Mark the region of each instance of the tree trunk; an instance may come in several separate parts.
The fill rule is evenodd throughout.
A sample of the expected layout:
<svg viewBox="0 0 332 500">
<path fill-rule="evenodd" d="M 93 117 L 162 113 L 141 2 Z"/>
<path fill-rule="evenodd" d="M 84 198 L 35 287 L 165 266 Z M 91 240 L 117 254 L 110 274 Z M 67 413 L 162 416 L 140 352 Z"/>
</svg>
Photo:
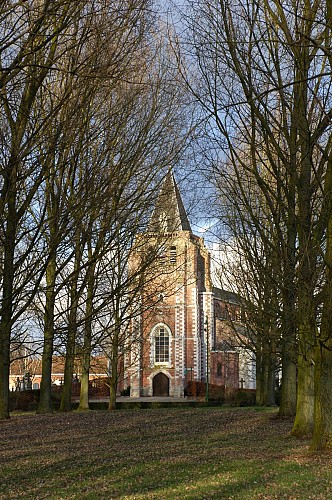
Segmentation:
<svg viewBox="0 0 332 500">
<path fill-rule="evenodd" d="M 262 343 L 263 347 L 260 357 L 260 361 L 257 367 L 256 363 L 256 371 L 258 367 L 260 371 L 258 377 L 258 385 L 256 385 L 256 404 L 260 406 L 275 406 L 275 356 L 271 349 L 270 343 L 267 339 L 263 339 Z"/>
<path fill-rule="evenodd" d="M 119 306 L 116 310 L 115 319 L 115 324 L 114 331 L 111 348 L 112 349 L 111 356 L 111 366 L 110 387 L 109 410 L 116 410 L 116 396 L 118 380 L 118 370 L 119 348 L 120 325 L 119 314 L 118 316 Z"/>
<path fill-rule="evenodd" d="M 294 275 L 295 263 L 294 253 L 296 232 L 292 224 L 294 219 L 291 217 L 292 221 L 289 225 L 288 230 L 285 262 L 287 263 L 286 273 L 284 277 L 283 302 L 282 341 L 281 339 L 281 364 L 282 370 L 281 393 L 279 412 L 279 417 L 294 417 L 296 413 L 297 387 L 297 367 L 296 363 L 297 357 L 297 353 L 295 337 L 296 328 L 295 323 L 295 277 Z"/>
<path fill-rule="evenodd" d="M 13 272 L 12 274 L 14 252 L 10 241 L 6 252 L 6 247 L 5 246 L 4 265 L 6 272 L 4 273 L 3 284 L 3 293 L 4 297 L 2 303 L 2 314 L 0 328 L 0 410 L 0 419 L 5 419 L 9 418 L 9 384 L 10 362 L 10 345 L 11 331 L 12 309 Z"/>
<path fill-rule="evenodd" d="M 276 406 L 275 397 L 275 356 L 273 352 L 270 354 L 266 364 L 265 372 L 266 374 L 266 387 L 265 406 Z"/>
<path fill-rule="evenodd" d="M 300 281 L 298 313 L 299 317 L 299 326 L 298 328 L 299 342 L 298 373 L 297 402 L 296 417 L 294 423 L 292 434 L 296 436 L 312 436 L 314 421 L 314 373 L 315 351 L 314 347 L 316 339 L 314 305 L 314 301 L 312 289 L 312 283 L 308 284 L 305 281 L 311 274 L 307 266 L 303 266 L 304 278 Z"/>
<path fill-rule="evenodd" d="M 89 409 L 89 375 L 91 351 L 92 327 L 93 308 L 94 282 L 95 263 L 92 260 L 91 238 L 88 243 L 88 257 L 91 263 L 88 270 L 87 283 L 87 294 L 85 314 L 84 343 L 83 342 L 82 364 L 81 383 L 80 396 L 80 401 L 78 409 L 80 411 L 85 411 Z"/>
<path fill-rule="evenodd" d="M 311 450 L 320 450 L 324 448 L 332 448 L 332 330 L 331 326 L 332 310 L 332 159 L 330 155 L 324 186 L 326 204 L 325 208 L 328 222 L 327 226 L 326 243 L 325 262 L 326 268 L 321 327 L 316 349 L 315 368 L 315 393 L 314 426 L 313 435 L 311 445 Z M 332 9 L 329 19 L 332 19 Z"/>
<path fill-rule="evenodd" d="M 72 407 L 71 406 L 72 388 L 74 368 L 75 347 L 76 333 L 76 316 L 72 308 L 70 315 L 68 327 L 68 333 L 66 349 L 66 354 L 64 372 L 64 383 L 62 387 L 61 400 L 60 407 L 60 411 L 66 412 L 71 411 Z"/>
<path fill-rule="evenodd" d="M 44 320 L 44 341 L 42 359 L 42 376 L 40 390 L 40 398 L 37 413 L 48 413 L 52 411 L 51 402 L 51 392 L 52 382 L 51 378 L 52 368 L 53 344 L 54 338 L 54 318 L 55 296 L 56 261 L 56 257 L 54 253 L 50 259 L 46 271 L 46 286 L 47 284 Z"/>
<path fill-rule="evenodd" d="M 111 410 L 111 411 L 116 409 L 116 400 L 117 384 L 116 379 L 115 379 L 112 377 L 110 377 L 110 389 L 109 404 L 108 409 Z"/>
<path fill-rule="evenodd" d="M 287 349 L 287 342 L 284 342 L 283 348 L 282 359 L 282 373 L 281 394 L 281 398 L 279 410 L 279 416 L 284 417 L 289 416 L 293 417 L 296 413 L 297 389 L 297 369 L 292 355 L 290 355 Z"/>
<path fill-rule="evenodd" d="M 81 358 L 82 362 L 82 370 L 80 380 L 81 383 L 80 388 L 80 400 L 79 404 L 78 411 L 85 411 L 89 410 L 89 380 L 90 358 L 90 351 L 84 351 Z"/>
<path fill-rule="evenodd" d="M 256 352 L 256 405 L 259 406 L 263 406 L 263 379 L 262 381 L 263 365 L 262 344 L 261 339 L 259 339 L 258 341 L 257 339 Z"/>
<path fill-rule="evenodd" d="M 287 202 L 287 216 L 286 220 L 287 232 L 285 241 L 285 245 L 282 252 L 282 260 L 284 268 L 283 276 L 282 297 L 283 306 L 282 325 L 281 353 L 282 361 L 282 377 L 281 394 L 279 412 L 279 416 L 284 417 L 288 416 L 292 417 L 296 415 L 297 391 L 297 362 L 296 329 L 295 315 L 296 307 L 296 297 L 297 293 L 296 288 L 295 272 L 296 268 L 296 244 L 297 238 L 296 215 L 296 193 L 295 189 L 296 177 L 296 128 L 292 126 L 291 133 L 290 149 L 292 161 L 288 172 L 289 182 L 289 186 Z"/>
<path fill-rule="evenodd" d="M 315 396 L 314 419 L 314 424 L 313 435 L 310 448 L 313 451 L 318 451 L 327 448 L 332 448 L 332 340 L 331 336 L 326 343 L 320 343 L 316 348 L 315 379 Z"/>
<path fill-rule="evenodd" d="M 305 359 L 303 355 L 300 354 L 298 364 L 298 378 L 297 401 L 296 415 L 292 432 L 293 436 L 303 437 L 312 435 L 314 419 L 314 368 L 313 359 Z"/>
<path fill-rule="evenodd" d="M 314 365 L 316 334 L 316 316 L 314 292 L 317 281 L 317 257 L 320 252 L 313 231 L 314 226 L 313 195 L 312 177 L 314 160 L 313 147 L 311 139 L 312 135 L 309 124 L 307 111 L 310 102 L 307 81 L 310 62 L 310 46 L 301 42 L 294 49 L 297 58 L 298 66 L 295 74 L 298 81 L 295 86 L 297 93 L 295 100 L 297 116 L 299 165 L 297 185 L 298 207 L 298 266 L 297 270 L 298 278 L 298 317 L 297 321 L 299 344 L 297 410 L 292 434 L 298 436 L 311 435 L 313 430 L 314 404 Z M 310 36 L 310 22 L 305 24 L 303 36 Z M 303 15 L 311 19 L 311 13 L 305 5 Z"/>
<path fill-rule="evenodd" d="M 8 169 L 5 176 L 3 191 L 8 198 L 7 207 L 6 225 L 4 233 L 4 244 L 3 251 L 4 255 L 3 270 L 3 282 L 0 329 L 0 419 L 5 419 L 9 418 L 9 384 L 10 362 L 10 348 L 13 305 L 14 260 L 17 225 L 16 200 L 16 179 L 17 175 L 16 160 L 12 159 L 9 163 Z"/>
<path fill-rule="evenodd" d="M 82 254 L 80 238 L 77 233 L 75 245 L 74 269 L 72 279 L 70 286 L 70 307 L 68 321 L 68 334 L 66 348 L 66 354 L 64 372 L 64 383 L 62 389 L 60 408 L 60 411 L 66 412 L 72 410 L 71 403 L 72 389 L 74 366 L 76 340 L 77 320 L 78 298 L 78 291 L 77 287 L 80 264 Z"/>
<path fill-rule="evenodd" d="M 115 410 L 116 408 L 116 395 L 117 391 L 118 373 L 117 374 L 118 368 L 118 341 L 113 338 L 112 345 L 112 351 L 111 368 L 112 372 L 110 378 L 110 389 L 109 406 L 109 410 Z M 115 337 L 117 337 L 117 334 L 115 334 Z"/>
</svg>

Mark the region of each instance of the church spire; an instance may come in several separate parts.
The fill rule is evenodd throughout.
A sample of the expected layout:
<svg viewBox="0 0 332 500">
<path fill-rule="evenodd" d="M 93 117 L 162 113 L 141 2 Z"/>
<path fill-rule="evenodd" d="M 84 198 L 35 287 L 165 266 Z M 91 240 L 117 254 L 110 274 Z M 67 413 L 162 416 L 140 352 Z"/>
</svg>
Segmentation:
<svg viewBox="0 0 332 500">
<path fill-rule="evenodd" d="M 160 232 L 164 233 L 166 232 L 187 231 L 192 232 L 182 200 L 173 174 L 170 169 L 164 180 L 159 193 L 153 213 L 150 220 L 148 228 L 153 232 Z"/>
</svg>

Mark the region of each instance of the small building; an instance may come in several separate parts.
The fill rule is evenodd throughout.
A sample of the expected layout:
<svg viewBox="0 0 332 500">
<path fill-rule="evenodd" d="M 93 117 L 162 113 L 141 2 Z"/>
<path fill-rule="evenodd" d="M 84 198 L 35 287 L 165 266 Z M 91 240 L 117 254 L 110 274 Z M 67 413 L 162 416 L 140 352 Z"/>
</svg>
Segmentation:
<svg viewBox="0 0 332 500">
<path fill-rule="evenodd" d="M 19 390 L 40 389 L 40 385 L 42 376 L 42 362 L 41 357 L 29 356 L 24 356 L 22 353 L 22 357 L 13 360 L 10 366 L 9 387 L 11 391 Z M 91 357 L 91 365 L 89 377 L 90 381 L 97 379 L 103 378 L 108 376 L 108 359 L 103 356 Z M 64 375 L 65 358 L 61 356 L 52 356 L 52 366 L 51 381 L 53 386 L 59 386 L 63 385 Z M 74 378 L 73 382 L 79 381 L 81 370 L 81 364 L 79 359 L 76 358 L 74 368 Z"/>
</svg>

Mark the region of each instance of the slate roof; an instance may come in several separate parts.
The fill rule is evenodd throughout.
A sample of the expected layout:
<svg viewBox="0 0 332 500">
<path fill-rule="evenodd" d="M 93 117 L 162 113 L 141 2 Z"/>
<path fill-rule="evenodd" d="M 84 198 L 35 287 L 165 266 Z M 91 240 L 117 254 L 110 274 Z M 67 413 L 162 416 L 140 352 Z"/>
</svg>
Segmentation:
<svg viewBox="0 0 332 500">
<path fill-rule="evenodd" d="M 230 291 L 221 289 L 213 286 L 212 291 L 213 295 L 217 298 L 225 302 L 237 305 L 243 305 L 243 299 L 237 294 Z"/>
<path fill-rule="evenodd" d="M 170 169 L 164 180 L 157 198 L 156 204 L 148 226 L 149 231 L 161 233 L 175 232 L 180 230 L 192 232 L 188 218 L 183 204 L 182 199 L 173 174 Z"/>
</svg>

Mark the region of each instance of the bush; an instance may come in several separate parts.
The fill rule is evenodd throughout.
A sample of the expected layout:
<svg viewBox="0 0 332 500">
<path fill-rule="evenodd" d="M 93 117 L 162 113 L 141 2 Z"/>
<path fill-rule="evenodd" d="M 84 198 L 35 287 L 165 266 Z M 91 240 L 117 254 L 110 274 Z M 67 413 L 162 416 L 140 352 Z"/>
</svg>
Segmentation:
<svg viewBox="0 0 332 500">
<path fill-rule="evenodd" d="M 39 390 L 28 390 L 24 391 L 16 391 L 10 393 L 9 402 L 9 407 L 10 411 L 16 410 L 20 410 L 27 411 L 36 410 L 38 405 L 39 400 L 40 392 Z"/>
<path fill-rule="evenodd" d="M 185 395 L 201 400 L 205 400 L 206 396 L 206 383 L 194 381 L 190 381 L 187 386 L 185 391 Z M 213 401 L 224 402 L 225 398 L 225 388 L 226 387 L 214 384 L 209 384 L 208 388 L 209 396 L 209 401 Z"/>
<path fill-rule="evenodd" d="M 243 407 L 250 406 L 255 406 L 256 398 L 256 391 L 252 389 L 237 389 L 227 395 L 226 402 L 229 404 L 233 406 Z"/>
<path fill-rule="evenodd" d="M 9 401 L 9 411 L 15 411 L 17 410 L 22 411 L 33 411 L 37 410 L 40 397 L 40 389 L 34 390 L 18 391 L 10 392 Z M 52 386 L 51 399 L 52 407 L 57 408 L 59 404 L 61 397 L 61 391 L 54 391 Z"/>
<path fill-rule="evenodd" d="M 122 390 L 120 394 L 122 395 L 120 396 L 130 396 L 130 386 L 128 386 L 128 387 Z"/>
<path fill-rule="evenodd" d="M 89 397 L 99 398 L 100 397 L 106 398 L 109 397 L 110 393 L 110 386 L 109 377 L 101 377 L 89 381 Z"/>
</svg>

